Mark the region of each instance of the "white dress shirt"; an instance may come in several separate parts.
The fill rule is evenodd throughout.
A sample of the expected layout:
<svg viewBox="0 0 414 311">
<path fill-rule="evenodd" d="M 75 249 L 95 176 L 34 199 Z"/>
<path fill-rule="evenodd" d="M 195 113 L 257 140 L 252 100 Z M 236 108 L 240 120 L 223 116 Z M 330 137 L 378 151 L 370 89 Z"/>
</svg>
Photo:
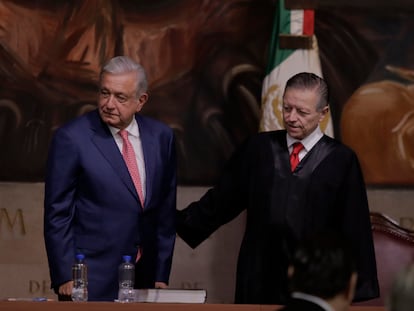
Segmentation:
<svg viewBox="0 0 414 311">
<path fill-rule="evenodd" d="M 327 311 L 334 311 L 334 309 L 324 300 L 319 297 L 315 296 L 300 292 L 293 292 L 292 295 L 293 298 L 301 299 L 304 300 L 309 301 L 320 306 L 322 308 Z"/>
</svg>

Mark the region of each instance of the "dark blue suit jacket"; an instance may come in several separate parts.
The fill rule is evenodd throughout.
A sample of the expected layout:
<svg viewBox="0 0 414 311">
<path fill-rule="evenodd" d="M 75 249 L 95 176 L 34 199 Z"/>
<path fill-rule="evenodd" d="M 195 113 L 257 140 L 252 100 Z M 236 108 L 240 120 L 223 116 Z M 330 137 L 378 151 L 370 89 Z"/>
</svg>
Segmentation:
<svg viewBox="0 0 414 311">
<path fill-rule="evenodd" d="M 118 266 L 121 262 L 123 255 L 130 255 L 135 258 L 139 246 L 143 250 L 136 282 L 142 287 L 153 287 L 155 281 L 168 282 L 171 266 L 175 237 L 176 179 L 176 165 L 175 144 L 172 130 L 164 124 L 146 117 L 136 115 L 141 137 L 146 171 L 146 194 L 144 208 L 142 208 L 132 181 L 120 152 L 107 125 L 101 121 L 98 111 L 95 110 L 72 121 L 56 131 L 50 146 L 45 184 L 44 235 L 49 264 L 52 287 L 56 287 L 71 279 L 71 267 L 74 261 L 75 253 L 80 252 L 85 254 L 88 267 L 89 300 L 112 300 L 117 297 L 118 283 Z"/>
</svg>

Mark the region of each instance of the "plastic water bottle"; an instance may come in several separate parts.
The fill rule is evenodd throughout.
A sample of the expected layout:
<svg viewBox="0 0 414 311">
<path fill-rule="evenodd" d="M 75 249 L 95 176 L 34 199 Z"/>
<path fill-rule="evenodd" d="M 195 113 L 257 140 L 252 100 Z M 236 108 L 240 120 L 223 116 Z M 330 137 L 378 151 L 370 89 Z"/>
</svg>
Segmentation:
<svg viewBox="0 0 414 311">
<path fill-rule="evenodd" d="M 135 298 L 134 286 L 135 276 L 135 265 L 131 261 L 131 256 L 123 256 L 123 261 L 119 267 L 119 286 L 118 301 L 124 303 L 130 302 L 134 302 Z"/>
<path fill-rule="evenodd" d="M 85 262 L 85 256 L 82 254 L 76 254 L 76 260 L 72 267 L 73 288 L 72 291 L 72 301 L 88 301 L 88 291 L 87 287 L 88 283 L 87 276 L 87 266 Z"/>
</svg>

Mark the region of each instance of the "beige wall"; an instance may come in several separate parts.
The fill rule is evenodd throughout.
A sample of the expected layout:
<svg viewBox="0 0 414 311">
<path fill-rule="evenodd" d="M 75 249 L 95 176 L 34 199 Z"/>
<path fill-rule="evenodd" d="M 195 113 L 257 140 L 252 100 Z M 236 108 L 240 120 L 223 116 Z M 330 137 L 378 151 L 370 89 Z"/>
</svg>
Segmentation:
<svg viewBox="0 0 414 311">
<path fill-rule="evenodd" d="M 0 298 L 11 297 L 30 297 L 45 296 L 51 298 L 55 298 L 49 289 L 50 284 L 42 234 L 43 218 L 43 183 L 0 183 Z M 177 240 L 170 283 L 171 287 L 178 288 L 205 288 L 208 292 L 207 301 L 211 303 L 229 303 L 233 302 L 235 267 L 244 224 L 244 213 L 227 225 L 221 228 L 195 250 L 190 249 L 179 237 Z M 397 220 L 403 225 L 414 228 L 414 210 L 411 206 L 414 198 L 414 189 L 369 189 L 368 194 L 371 210 L 385 213 Z M 184 208 L 189 202 L 197 199 L 205 192 L 206 188 L 200 187 L 178 187 L 178 209 Z"/>
</svg>

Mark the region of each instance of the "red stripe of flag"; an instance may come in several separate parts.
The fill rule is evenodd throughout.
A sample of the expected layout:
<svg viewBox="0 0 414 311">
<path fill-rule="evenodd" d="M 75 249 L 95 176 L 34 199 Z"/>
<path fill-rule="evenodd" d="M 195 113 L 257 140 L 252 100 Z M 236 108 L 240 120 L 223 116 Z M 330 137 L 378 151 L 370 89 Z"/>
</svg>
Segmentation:
<svg viewBox="0 0 414 311">
<path fill-rule="evenodd" d="M 314 33 L 314 10 L 304 10 L 303 29 L 303 35 L 313 35 Z"/>
</svg>

